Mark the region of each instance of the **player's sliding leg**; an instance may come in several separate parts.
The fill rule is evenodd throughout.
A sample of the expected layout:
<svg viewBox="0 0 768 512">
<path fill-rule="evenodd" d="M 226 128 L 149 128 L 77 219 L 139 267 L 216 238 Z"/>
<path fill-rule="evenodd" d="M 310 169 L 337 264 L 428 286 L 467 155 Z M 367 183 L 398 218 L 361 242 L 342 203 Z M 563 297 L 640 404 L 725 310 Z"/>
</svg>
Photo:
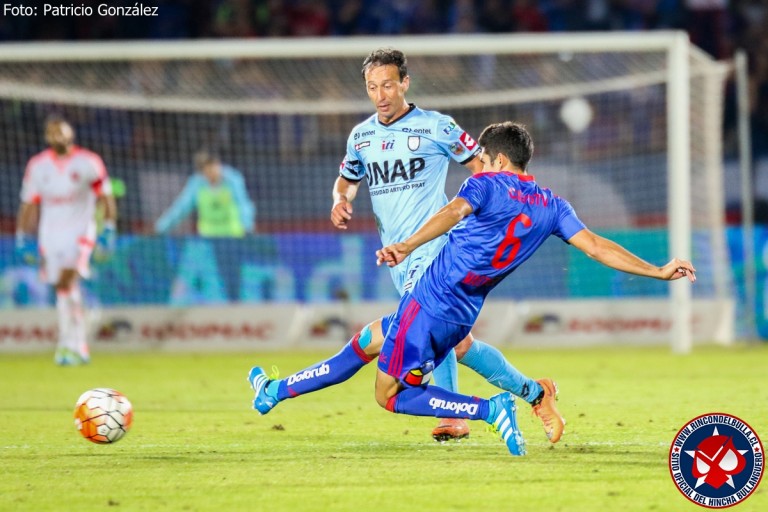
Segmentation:
<svg viewBox="0 0 768 512">
<path fill-rule="evenodd" d="M 461 418 L 442 418 L 436 427 L 432 430 L 432 438 L 439 442 L 444 442 L 450 440 L 458 440 L 469 437 L 469 427 L 466 421 Z M 444 361 L 433 371 L 433 378 L 436 385 L 453 392 L 458 392 L 458 366 L 455 352 L 452 350 Z"/>
<path fill-rule="evenodd" d="M 498 349 L 480 340 L 473 338 L 465 354 L 458 361 L 482 376 L 491 384 L 515 395 L 530 403 L 536 399 L 542 391 L 541 386 L 534 380 L 524 375 L 508 361 Z"/>
<path fill-rule="evenodd" d="M 558 411 L 555 404 L 557 396 L 557 385 L 550 379 L 534 380 L 524 375 L 509 362 L 498 349 L 484 342 L 472 338 L 471 334 L 456 348 L 461 356 L 459 362 L 473 370 L 485 378 L 488 382 L 521 398 L 532 406 L 534 414 L 541 419 L 547 437 L 552 443 L 556 443 L 561 438 L 565 424 L 565 420 Z M 462 354 L 463 349 L 468 345 L 466 352 Z"/>
<path fill-rule="evenodd" d="M 281 401 L 332 386 L 345 381 L 351 377 L 378 355 L 383 339 L 381 319 L 366 326 L 358 333 L 336 354 L 332 357 L 291 375 L 285 379 L 269 378 L 261 367 L 254 367 L 249 371 L 248 380 L 255 393 L 253 408 L 264 416 Z"/>
<path fill-rule="evenodd" d="M 496 429 L 513 455 L 525 455 L 525 442 L 517 424 L 515 400 L 510 393 L 505 392 L 488 399 L 459 394 L 436 386 L 424 386 L 406 387 L 398 392 L 401 386 L 397 380 L 379 369 L 377 374 L 376 389 L 377 402 L 391 412 L 419 416 L 432 416 L 440 418 L 457 418 L 486 421 Z"/>
<path fill-rule="evenodd" d="M 555 402 L 557 398 L 558 389 L 556 384 L 549 378 L 536 380 L 542 387 L 543 391 L 532 404 L 534 414 L 541 420 L 548 439 L 553 443 L 558 442 L 564 431 L 566 421 L 560 414 L 556 407 Z"/>
</svg>

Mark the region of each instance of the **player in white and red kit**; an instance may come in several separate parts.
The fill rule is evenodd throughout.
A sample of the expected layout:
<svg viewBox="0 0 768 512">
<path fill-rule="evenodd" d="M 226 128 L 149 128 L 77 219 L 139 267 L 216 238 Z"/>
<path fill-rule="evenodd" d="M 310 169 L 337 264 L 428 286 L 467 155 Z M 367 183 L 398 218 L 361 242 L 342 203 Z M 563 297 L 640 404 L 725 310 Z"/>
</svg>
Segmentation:
<svg viewBox="0 0 768 512">
<path fill-rule="evenodd" d="M 59 332 L 55 360 L 57 364 L 70 365 L 87 363 L 90 359 L 86 335 L 83 300 L 79 279 L 89 277 L 89 261 L 95 246 L 101 255 L 108 256 L 114 248 L 115 236 L 116 204 L 112 195 L 110 181 L 103 161 L 97 154 L 74 144 L 74 130 L 68 122 L 58 117 L 47 121 L 45 128 L 45 139 L 50 147 L 31 158 L 26 167 L 21 193 L 21 204 L 17 221 L 17 250 L 27 262 L 34 262 L 39 254 L 41 262 L 41 274 L 44 280 L 55 287 Z M 103 210 L 103 231 L 96 240 L 96 217 L 97 207 Z M 33 251 L 35 226 L 37 218 L 38 251 Z"/>
</svg>

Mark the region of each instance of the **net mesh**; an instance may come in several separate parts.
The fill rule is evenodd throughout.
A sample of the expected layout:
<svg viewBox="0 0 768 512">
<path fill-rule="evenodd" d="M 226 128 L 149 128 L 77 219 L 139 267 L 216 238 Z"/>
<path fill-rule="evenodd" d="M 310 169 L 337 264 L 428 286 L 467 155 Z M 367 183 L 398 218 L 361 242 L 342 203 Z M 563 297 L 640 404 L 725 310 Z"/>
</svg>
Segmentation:
<svg viewBox="0 0 768 512">
<path fill-rule="evenodd" d="M 290 58 L 177 58 L 169 60 L 75 60 L 0 62 L 0 228 L 7 234 L 0 264 L 5 276 L 6 304 L 36 303 L 34 285 L 13 255 L 11 237 L 25 161 L 45 146 L 41 127 L 51 113 L 62 114 L 76 127 L 77 143 L 102 155 L 111 176 L 125 185 L 119 201 L 121 238 L 116 259 L 100 266 L 89 288 L 92 299 L 107 304 L 289 300 L 372 299 L 395 297 L 388 273 L 372 264 L 378 240 L 367 194 L 359 194 L 350 231 L 338 233 L 329 222 L 330 194 L 350 129 L 373 112 L 359 75 L 363 55 Z M 477 136 L 488 123 L 511 119 L 527 124 L 537 147 L 529 171 L 545 186 L 568 199 L 588 226 L 619 241 L 644 258 L 659 264 L 668 259 L 668 207 L 673 197 L 667 187 L 667 60 L 665 51 L 606 51 L 594 52 L 555 51 L 514 54 L 409 55 L 411 87 L 407 98 L 419 106 L 452 115 L 465 130 Z M 728 261 L 722 246 L 721 162 L 720 133 L 723 76 L 704 55 L 694 52 L 690 55 L 693 257 L 701 277 L 693 293 L 710 297 L 728 273 L 717 265 Z M 152 236 L 152 224 L 180 191 L 193 170 L 192 155 L 203 146 L 218 152 L 224 162 L 243 172 L 250 195 L 257 207 L 256 234 L 244 240 L 200 240 L 194 236 L 194 221 L 188 221 L 168 237 Z M 666 295 L 667 285 L 605 270 L 559 241 L 551 241 L 493 295 L 514 298 L 643 296 Z M 446 189 L 450 198 L 467 175 L 462 167 L 452 162 Z"/>
</svg>

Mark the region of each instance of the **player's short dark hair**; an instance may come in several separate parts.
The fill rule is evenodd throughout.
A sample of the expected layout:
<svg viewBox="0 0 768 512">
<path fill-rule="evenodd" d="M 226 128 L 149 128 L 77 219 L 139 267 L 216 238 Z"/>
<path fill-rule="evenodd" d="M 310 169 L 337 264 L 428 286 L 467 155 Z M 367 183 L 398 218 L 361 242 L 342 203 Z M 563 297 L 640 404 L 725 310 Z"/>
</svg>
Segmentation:
<svg viewBox="0 0 768 512">
<path fill-rule="evenodd" d="M 380 48 L 373 51 L 364 59 L 361 72 L 361 74 L 364 80 L 366 72 L 370 67 L 386 65 L 395 65 L 398 69 L 401 82 L 408 74 L 407 67 L 407 58 L 403 52 L 392 48 Z"/>
<path fill-rule="evenodd" d="M 534 143 L 524 125 L 509 121 L 489 125 L 483 131 L 478 139 L 478 143 L 491 159 L 495 159 L 499 153 L 504 154 L 518 168 L 522 171 L 526 170 L 534 151 Z"/>
<path fill-rule="evenodd" d="M 206 149 L 203 149 L 196 152 L 194 156 L 194 164 L 197 170 L 201 170 L 207 165 L 214 163 L 220 163 L 220 159 L 217 155 Z"/>
</svg>

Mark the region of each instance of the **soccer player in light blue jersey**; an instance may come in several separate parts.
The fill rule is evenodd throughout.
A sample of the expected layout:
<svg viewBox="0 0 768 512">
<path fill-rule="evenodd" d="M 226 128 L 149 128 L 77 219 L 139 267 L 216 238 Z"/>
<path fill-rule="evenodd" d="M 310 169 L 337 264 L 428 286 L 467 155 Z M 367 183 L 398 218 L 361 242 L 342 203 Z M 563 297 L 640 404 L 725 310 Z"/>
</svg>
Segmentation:
<svg viewBox="0 0 768 512">
<path fill-rule="evenodd" d="M 450 117 L 435 111 L 422 110 L 404 99 L 410 84 L 405 54 L 397 50 L 381 49 L 372 52 L 363 62 L 362 73 L 369 97 L 377 112 L 355 127 L 348 138 L 346 154 L 333 190 L 332 222 L 338 229 L 345 229 L 353 214 L 352 203 L 362 182 L 367 183 L 382 244 L 388 245 L 408 237 L 432 215 L 448 202 L 445 193 L 446 174 L 451 159 L 466 166 L 472 174 L 482 171 L 477 142 Z M 555 407 L 557 388 L 551 379 L 534 380 L 524 375 L 508 362 L 496 348 L 472 337 L 469 333 L 467 339 L 448 355 L 444 363 L 434 370 L 435 383 L 453 391 L 458 391 L 457 360 L 483 376 L 492 384 L 513 393 L 531 404 L 544 425 L 545 431 L 552 442 L 558 442 L 565 422 Z M 442 236 L 421 247 L 403 264 L 390 269 L 392 278 L 401 296 L 411 290 L 447 239 Z M 449 418 L 441 421 L 431 434 L 437 440 L 459 439 L 469 435 L 468 424 L 461 419 Z"/>
<path fill-rule="evenodd" d="M 629 273 L 663 280 L 688 279 L 695 282 L 695 269 L 690 262 L 675 258 L 660 267 L 646 262 L 619 245 L 588 230 L 566 200 L 539 186 L 526 170 L 533 152 L 533 143 L 524 126 L 511 122 L 489 125 L 479 138 L 483 171 L 466 179 L 455 198 L 435 214 L 405 241 L 388 245 L 377 251 L 377 261 L 393 268 L 403 263 L 421 247 L 446 234 L 448 239 L 424 274 L 401 299 L 397 312 L 371 324 L 350 342 L 363 356 L 379 358 L 375 389 L 377 403 L 391 412 L 421 416 L 450 417 L 486 421 L 499 432 L 512 455 L 525 455 L 525 442 L 517 424 L 515 398 L 507 391 L 487 399 L 464 395 L 436 386 L 428 386 L 429 375 L 468 334 L 480 311 L 486 297 L 501 281 L 529 258 L 551 236 L 556 236 L 606 266 Z M 281 401 L 340 382 L 336 359 L 331 358 L 281 380 L 269 380 L 260 366 L 251 369 L 249 380 L 256 393 L 253 405 L 261 414 L 266 414 Z M 380 346 L 380 351 L 370 351 L 371 346 Z"/>
</svg>

